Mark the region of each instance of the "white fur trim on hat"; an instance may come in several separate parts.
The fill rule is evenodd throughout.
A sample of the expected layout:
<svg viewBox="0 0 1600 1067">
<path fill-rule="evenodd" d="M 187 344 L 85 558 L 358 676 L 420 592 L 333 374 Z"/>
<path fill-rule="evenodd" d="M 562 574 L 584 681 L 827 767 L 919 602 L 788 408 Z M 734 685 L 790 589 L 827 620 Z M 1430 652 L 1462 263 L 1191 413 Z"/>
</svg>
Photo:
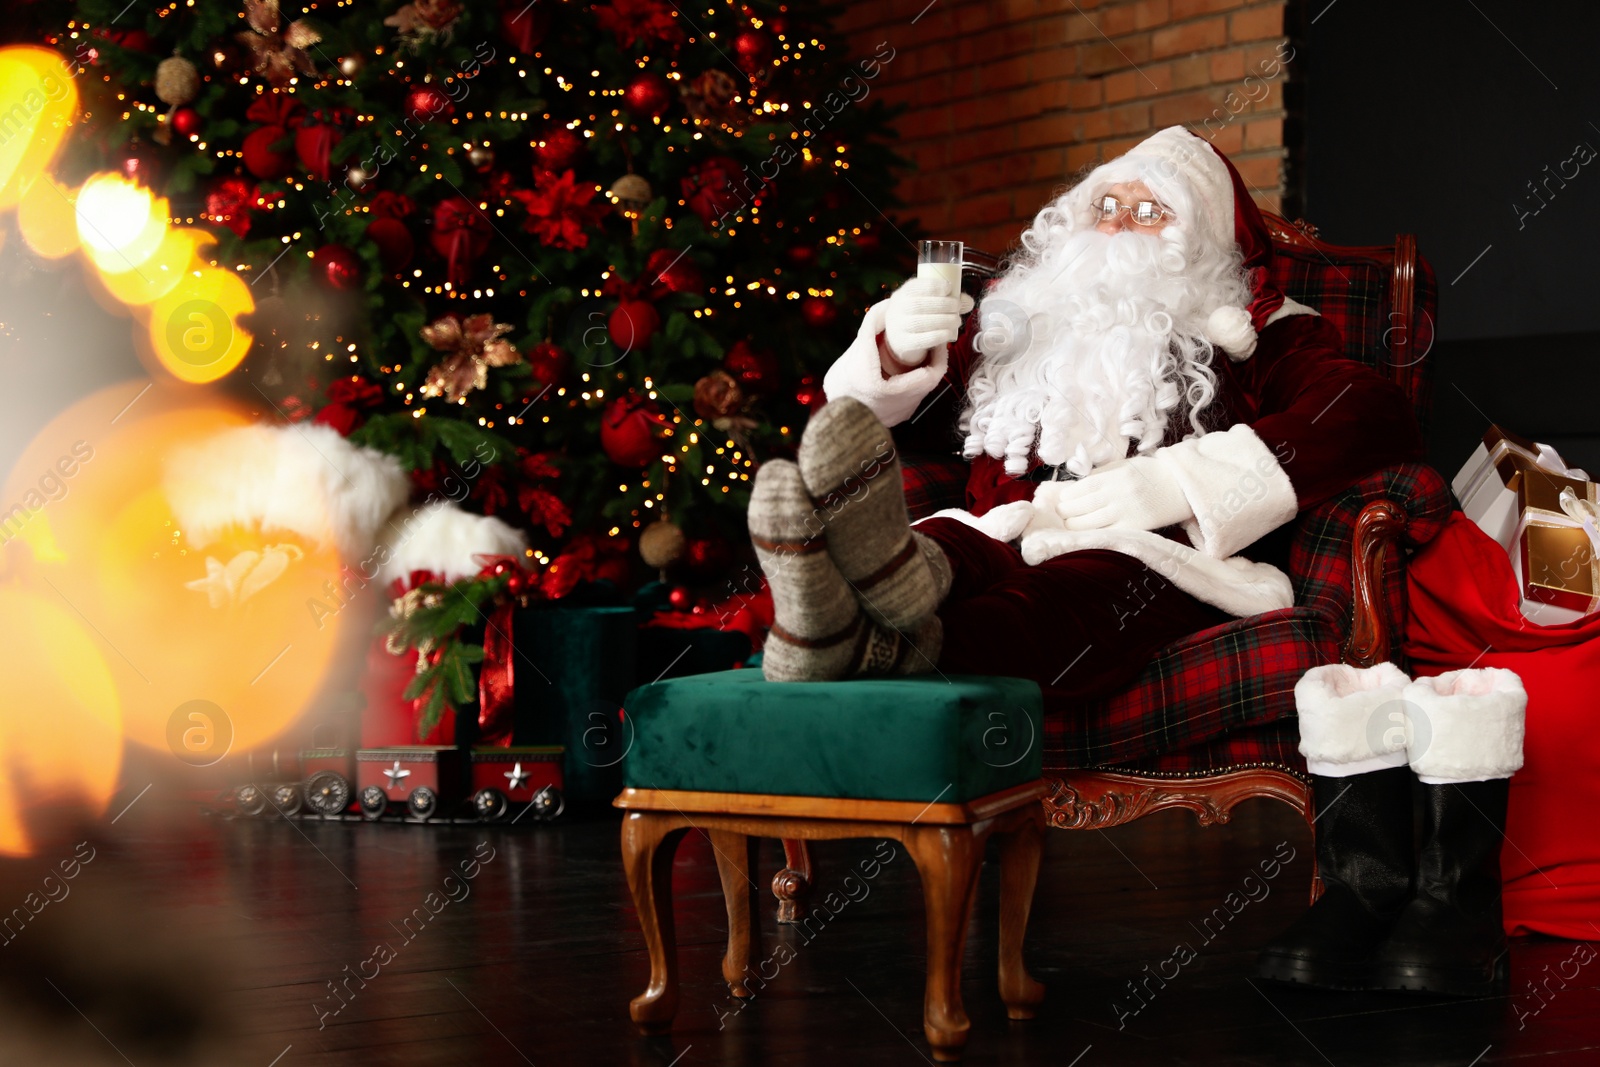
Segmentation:
<svg viewBox="0 0 1600 1067">
<path fill-rule="evenodd" d="M 1414 681 L 1403 692 L 1409 715 L 1411 740 L 1410 765 L 1422 781 L 1433 785 L 1507 778 L 1522 766 L 1527 695 L 1519 675 L 1502 667 L 1455 671 Z"/>
<path fill-rule="evenodd" d="M 1224 351 L 1228 358 L 1236 362 L 1248 359 L 1254 353 L 1257 343 L 1257 334 L 1252 324 L 1250 313 L 1246 308 L 1234 306 L 1223 306 L 1215 309 L 1208 318 L 1205 329 L 1206 338 Z"/>
<path fill-rule="evenodd" d="M 232 526 L 264 533 L 293 533 L 320 545 L 333 545 L 347 562 L 367 555 L 385 518 L 409 496 L 410 484 L 397 459 L 372 449 L 354 445 L 332 428 L 315 424 L 269 425 L 255 424 L 225 431 L 171 452 L 164 465 L 163 488 L 186 539 L 203 549 Z"/>
<path fill-rule="evenodd" d="M 1410 679 L 1392 663 L 1385 662 L 1366 669 L 1344 664 L 1329 664 L 1306 671 L 1294 688 L 1300 732 L 1299 750 L 1306 759 L 1311 773 L 1325 777 L 1341 777 L 1406 764 L 1408 725 L 1402 695 Z"/>
<path fill-rule="evenodd" d="M 407 578 L 414 571 L 429 571 L 450 582 L 477 574 L 484 566 L 478 556 L 522 555 L 527 547 L 524 535 L 498 518 L 468 513 L 449 501 L 429 505 L 390 526 L 398 528 L 388 542 L 387 558 L 379 575 L 384 582 Z"/>
</svg>

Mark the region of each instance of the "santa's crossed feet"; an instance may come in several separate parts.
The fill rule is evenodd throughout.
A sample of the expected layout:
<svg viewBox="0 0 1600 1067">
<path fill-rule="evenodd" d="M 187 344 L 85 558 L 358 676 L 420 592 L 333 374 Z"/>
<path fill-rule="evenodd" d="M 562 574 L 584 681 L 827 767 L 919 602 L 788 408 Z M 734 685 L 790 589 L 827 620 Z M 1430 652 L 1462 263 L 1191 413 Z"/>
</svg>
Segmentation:
<svg viewBox="0 0 1600 1067">
<path fill-rule="evenodd" d="M 1223 620 L 1291 606 L 1292 590 L 1266 535 L 1374 470 L 1422 456 L 1411 403 L 1396 386 L 1342 354 L 1342 338 L 1323 318 L 1279 293 L 1269 282 L 1272 246 L 1263 220 L 1233 166 L 1205 140 L 1177 127 L 1159 132 L 1043 207 L 972 315 L 972 301 L 936 278 L 913 278 L 868 311 L 856 339 L 824 378 L 828 403 L 807 426 L 797 463 L 768 462 L 757 475 L 749 512 L 750 531 L 774 596 L 775 620 L 763 660 L 767 678 L 785 681 L 938 671 L 1025 676 L 1044 686 L 1047 702 L 1103 698 L 1128 685 L 1159 648 Z M 965 508 L 909 523 L 901 478 L 900 447 L 969 460 Z"/>
</svg>

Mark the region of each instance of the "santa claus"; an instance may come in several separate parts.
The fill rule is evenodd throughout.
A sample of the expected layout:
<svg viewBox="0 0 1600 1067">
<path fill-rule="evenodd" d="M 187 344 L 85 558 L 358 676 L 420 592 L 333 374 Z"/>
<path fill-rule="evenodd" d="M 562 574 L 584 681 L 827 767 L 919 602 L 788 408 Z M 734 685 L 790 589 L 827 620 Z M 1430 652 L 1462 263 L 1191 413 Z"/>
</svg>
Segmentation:
<svg viewBox="0 0 1600 1067">
<path fill-rule="evenodd" d="M 978 307 L 937 277 L 912 278 L 867 312 L 856 339 L 825 375 L 826 404 L 808 424 L 796 462 L 768 461 L 757 475 L 747 518 L 776 609 L 762 669 L 775 682 L 932 671 L 1029 677 L 1043 687 L 1046 714 L 1060 715 L 1126 687 L 1161 647 L 1228 619 L 1291 606 L 1282 526 L 1371 472 L 1423 456 L 1421 437 L 1407 396 L 1367 366 L 1345 358 L 1336 328 L 1270 284 L 1271 239 L 1237 171 L 1209 142 L 1174 126 L 1101 166 L 1041 210 Z M 1411 771 L 1440 789 L 1434 846 L 1459 835 L 1473 797 L 1454 783 L 1494 780 L 1479 805 L 1499 797 L 1521 751 L 1491 754 L 1431 767 L 1413 744 L 1407 717 L 1369 746 L 1374 690 L 1389 691 L 1392 676 L 1310 679 L 1301 718 L 1337 724 L 1302 737 L 1320 812 L 1355 790 L 1351 818 L 1323 818 L 1317 850 L 1328 892 L 1307 919 L 1268 948 L 1263 975 L 1318 985 L 1479 992 L 1505 983 L 1496 878 L 1492 909 L 1460 921 L 1451 878 L 1434 878 L 1427 903 L 1411 859 L 1392 847 L 1402 826 L 1409 842 Z M 965 508 L 909 524 L 897 449 L 959 451 L 969 462 Z M 1492 825 L 1467 831 L 1480 851 L 1499 849 Z M 1362 876 L 1378 853 L 1387 865 L 1380 893 Z M 1449 708 L 1433 712 L 1433 744 L 1448 733 Z M 1369 841 L 1374 809 L 1384 809 L 1388 836 Z M 1462 693 L 1500 684 L 1467 678 Z"/>
</svg>

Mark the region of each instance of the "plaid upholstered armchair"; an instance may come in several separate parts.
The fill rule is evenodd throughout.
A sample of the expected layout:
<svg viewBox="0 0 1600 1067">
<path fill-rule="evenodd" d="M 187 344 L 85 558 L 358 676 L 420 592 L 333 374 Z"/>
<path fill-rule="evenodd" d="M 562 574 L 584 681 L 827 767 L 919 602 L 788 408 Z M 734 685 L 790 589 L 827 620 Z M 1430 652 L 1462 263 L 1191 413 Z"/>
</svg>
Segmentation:
<svg viewBox="0 0 1600 1067">
<path fill-rule="evenodd" d="M 1079 710 L 1070 723 L 1047 720 L 1043 765 L 1053 787 L 1046 804 L 1049 822 L 1062 829 L 1102 829 L 1169 808 L 1189 808 L 1203 825 L 1227 822 L 1236 803 L 1255 796 L 1282 800 L 1311 820 L 1309 787 L 1300 755 L 1293 688 L 1306 669 L 1340 660 L 1361 666 L 1393 658 L 1404 611 L 1402 569 L 1406 550 L 1422 545 L 1438 533 L 1453 504 L 1444 480 L 1428 466 L 1409 463 L 1373 473 L 1292 523 L 1289 574 L 1296 594 L 1293 608 L 1234 620 L 1195 634 L 1161 651 L 1127 691 Z M 1319 240 L 1314 227 L 1267 214 L 1275 246 L 1274 282 L 1287 296 L 1317 309 L 1344 333 L 1346 354 L 1393 378 L 1413 401 L 1419 421 L 1427 422 L 1437 290 L 1433 272 L 1409 235 L 1400 235 L 1393 246 L 1339 247 Z M 967 466 L 956 458 L 905 455 L 907 498 L 914 518 L 962 505 Z M 976 297 L 999 264 L 994 257 L 969 251 L 963 285 Z"/>
</svg>

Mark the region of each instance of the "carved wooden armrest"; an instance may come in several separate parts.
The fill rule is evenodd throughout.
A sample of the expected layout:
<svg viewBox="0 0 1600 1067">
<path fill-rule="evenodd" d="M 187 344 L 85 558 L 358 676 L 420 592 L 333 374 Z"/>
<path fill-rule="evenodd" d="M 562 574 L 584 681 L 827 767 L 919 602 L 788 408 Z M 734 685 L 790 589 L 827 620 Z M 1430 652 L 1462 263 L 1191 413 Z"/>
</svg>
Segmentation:
<svg viewBox="0 0 1600 1067">
<path fill-rule="evenodd" d="M 1400 551 L 1399 541 L 1407 526 L 1407 515 L 1394 501 L 1376 500 L 1367 504 L 1358 515 L 1352 547 L 1353 559 L 1353 616 L 1343 655 L 1344 662 L 1361 668 L 1391 659 L 1393 638 L 1384 609 L 1383 585 L 1389 552 Z"/>
</svg>

